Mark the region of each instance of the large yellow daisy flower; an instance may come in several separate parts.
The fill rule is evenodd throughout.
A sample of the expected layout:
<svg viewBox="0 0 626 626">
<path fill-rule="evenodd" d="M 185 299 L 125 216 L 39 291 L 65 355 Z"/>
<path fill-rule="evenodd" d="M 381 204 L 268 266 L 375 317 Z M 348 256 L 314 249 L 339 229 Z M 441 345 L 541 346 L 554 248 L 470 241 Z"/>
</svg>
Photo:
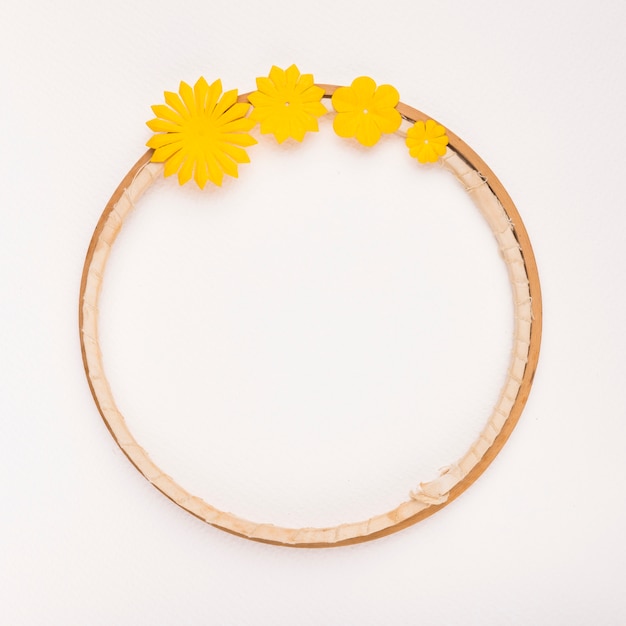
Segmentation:
<svg viewBox="0 0 626 626">
<path fill-rule="evenodd" d="M 237 90 L 226 91 L 222 96 L 222 85 L 219 79 L 209 85 L 202 76 L 193 87 L 184 82 L 180 83 L 179 93 L 164 92 L 166 105 L 160 104 L 151 107 L 157 118 L 146 123 L 156 134 L 145 145 L 156 150 L 150 160 L 156 162 L 165 162 L 164 172 L 167 177 L 177 172 L 180 185 L 189 181 L 193 176 L 199 187 L 203 189 L 208 179 L 217 185 L 222 185 L 224 173 L 234 177 L 238 176 L 237 164 L 249 162 L 248 153 L 242 148 L 258 143 L 248 132 L 255 125 L 251 119 L 246 117 L 250 104 L 237 102 Z"/>
<path fill-rule="evenodd" d="M 321 102 L 324 93 L 323 89 L 314 84 L 313 74 L 300 74 L 296 65 L 292 65 L 285 71 L 273 65 L 268 77 L 260 77 L 256 79 L 258 90 L 248 96 L 254 108 L 249 118 L 259 122 L 261 133 L 273 133 L 279 144 L 290 137 L 302 142 L 306 132 L 319 130 L 317 118 L 328 112 Z"/>
<path fill-rule="evenodd" d="M 433 163 L 445 154 L 449 141 L 444 127 L 430 119 L 425 122 L 419 120 L 407 131 L 406 144 L 409 149 L 410 155 L 422 163 Z"/>
<path fill-rule="evenodd" d="M 383 133 L 392 133 L 398 130 L 401 124 L 401 115 L 395 108 L 399 101 L 399 93 L 395 88 L 389 85 L 382 85 L 378 87 L 373 79 L 363 76 L 355 79 L 349 87 L 339 87 L 332 96 L 332 103 L 337 113 L 333 125 L 335 132 L 342 137 L 355 137 L 362 144 L 366 146 L 372 146 L 377 143 Z"/>
</svg>

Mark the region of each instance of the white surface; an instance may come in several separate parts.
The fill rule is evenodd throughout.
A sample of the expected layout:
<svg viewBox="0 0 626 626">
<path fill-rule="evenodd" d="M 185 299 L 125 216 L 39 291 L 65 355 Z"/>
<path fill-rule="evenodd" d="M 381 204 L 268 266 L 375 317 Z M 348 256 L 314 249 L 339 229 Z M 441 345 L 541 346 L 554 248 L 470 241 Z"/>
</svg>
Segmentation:
<svg viewBox="0 0 626 626">
<path fill-rule="evenodd" d="M 620 238 L 626 222 L 621 178 L 625 60 L 621 29 L 626 13 L 621 4 L 542 3 L 396 3 L 388 13 L 352 2 L 305 5 L 292 2 L 201 4 L 59 2 L 15 6 L 3 20 L 0 115 L 6 121 L 0 159 L 6 179 L 0 190 L 0 323 L 0 463 L 2 499 L 0 604 L 5 622 L 13 624 L 453 624 L 616 624 L 626 619 L 622 590 L 626 558 L 623 442 L 625 438 L 623 253 Z M 293 63 L 325 82 L 344 84 L 363 72 L 399 88 L 402 99 L 446 123 L 486 159 L 512 195 L 531 235 L 542 278 L 545 312 L 542 358 L 528 406 L 508 445 L 480 481 L 443 512 L 401 533 L 363 546 L 319 551 L 285 549 L 246 542 L 203 525 L 164 499 L 124 459 L 100 422 L 84 379 L 77 338 L 77 293 L 84 254 L 98 216 L 118 182 L 143 150 L 150 107 L 168 89 L 203 74 L 245 91 L 272 66 Z M 221 459 L 231 482 L 198 485 L 198 489 L 219 489 L 228 506 L 268 507 L 279 516 L 359 512 L 371 500 L 383 503 L 389 487 L 360 463 L 372 440 L 384 450 L 383 467 L 403 490 L 409 456 L 397 452 L 377 406 L 399 401 L 389 415 L 403 448 L 415 425 L 406 416 L 437 403 L 436 390 L 456 363 L 454 347 L 476 339 L 454 316 L 467 269 L 483 267 L 498 274 L 499 263 L 490 264 L 489 239 L 461 196 L 429 218 L 427 194 L 412 212 L 402 192 L 392 197 L 387 220 L 367 172 L 371 157 L 339 147 L 328 132 L 303 149 L 280 151 L 264 140 L 237 182 L 210 196 L 210 211 L 201 213 L 202 195 L 165 184 L 136 213 L 113 261 L 108 289 L 111 377 L 146 436 L 185 471 L 184 463 L 214 462 L 165 444 L 147 419 L 185 398 L 184 420 L 208 410 L 189 381 L 205 374 L 159 362 L 159 350 L 141 355 L 141 341 L 152 340 L 147 327 L 131 344 L 119 308 L 122 295 L 135 298 L 128 315 L 153 304 L 155 327 L 176 330 L 158 346 L 169 355 L 191 341 L 179 317 L 187 314 L 190 326 L 250 323 L 244 307 L 260 309 L 266 334 L 239 337 L 238 351 L 254 346 L 258 358 L 246 373 L 268 376 L 251 397 L 228 393 L 234 382 L 207 359 L 229 404 L 210 406 L 235 412 L 241 422 L 223 422 L 218 430 L 226 445 L 244 427 L 242 462 L 266 449 L 273 462 L 248 483 L 245 468 Z M 341 433 L 328 456 L 336 471 L 361 466 L 351 485 L 333 482 L 329 498 L 302 458 L 328 444 L 314 423 Z M 319 220 L 331 220 L 335 231 L 320 229 L 309 193 L 289 207 L 286 193 L 304 177 L 301 163 L 332 142 L 332 158 L 314 165 L 321 196 Z M 466 378 L 459 407 L 476 412 L 490 404 L 500 342 L 472 371 L 483 387 Z M 254 405 L 271 415 L 270 430 L 300 410 L 290 453 L 267 438 L 249 410 Z M 215 268 L 200 292 L 193 289 L 199 274 L 175 273 L 220 262 L 249 288 L 238 290 Z M 479 247 L 480 255 L 472 259 L 436 245 L 442 232 Z M 418 173 L 407 183 L 395 166 L 384 173 L 401 192 L 439 183 Z M 341 458 L 341 442 L 363 423 L 372 427 L 361 446 L 344 447 L 351 463 Z M 401 282 L 390 285 L 367 252 L 376 233 L 376 262 L 394 252 L 388 268 Z M 282 270 L 294 297 L 280 307 L 278 281 L 256 279 Z M 264 493 L 279 464 L 291 463 L 291 483 Z M 319 313 L 320 342 L 305 341 L 311 302 Z M 390 326 L 376 320 L 414 307 L 415 329 L 406 314 Z M 196 307 L 161 301 L 169 290 L 187 295 Z M 350 193 L 354 167 L 373 188 Z M 458 421 L 458 398 L 444 397 L 443 413 Z M 359 356 L 364 337 L 378 356 L 371 366 Z M 228 341 L 201 328 L 202 342 L 218 342 L 224 358 Z M 325 394 L 316 394 L 301 381 L 307 373 L 324 384 Z M 305 503 L 289 508 L 289 492 L 302 483 Z M 483 339 L 492 323 L 478 314 L 470 297 L 467 319 L 483 320 Z M 423 333 L 437 313 L 450 332 Z M 140 363 L 173 387 L 142 378 Z M 324 364 L 343 374 L 353 365 L 353 373 L 340 385 Z M 152 407 L 146 392 L 157 389 L 166 399 Z M 425 307 L 411 279 L 431 291 Z M 181 221 L 175 220 L 169 198 L 180 198 Z M 470 229 L 465 239 L 445 228 L 447 224 Z M 340 197 L 335 209 L 327 202 L 330 187 Z M 335 305 L 349 284 L 355 296 Z M 206 251 L 200 248 L 204 228 L 211 231 Z M 370 390 L 383 371 L 387 386 Z M 399 246 L 393 246 L 396 224 L 402 224 Z M 289 170 L 289 187 L 278 180 L 284 168 Z M 449 343 L 438 359 L 433 351 L 442 341 Z M 145 282 L 133 291 L 132 271 Z M 392 160 L 389 141 L 378 152 Z M 235 352 L 228 367 L 242 367 Z M 428 358 L 412 360 L 420 346 Z M 137 385 L 126 384 L 135 367 Z M 211 429 L 197 419 L 189 427 Z M 494 296 L 483 283 L 481 298 Z M 210 308 L 216 292 L 222 306 Z"/>
</svg>

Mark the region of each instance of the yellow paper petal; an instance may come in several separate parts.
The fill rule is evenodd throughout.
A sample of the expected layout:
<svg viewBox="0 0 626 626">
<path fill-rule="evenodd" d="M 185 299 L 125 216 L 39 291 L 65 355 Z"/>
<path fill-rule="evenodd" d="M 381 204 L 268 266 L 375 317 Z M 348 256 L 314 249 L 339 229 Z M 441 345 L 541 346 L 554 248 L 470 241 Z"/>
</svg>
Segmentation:
<svg viewBox="0 0 626 626">
<path fill-rule="evenodd" d="M 151 108 L 157 117 L 166 120 L 179 124 L 185 120 L 181 115 L 171 108 L 165 105 L 153 105 Z"/>
<path fill-rule="evenodd" d="M 332 104 L 335 110 L 340 113 L 353 111 L 358 108 L 355 92 L 349 87 L 339 87 L 334 92 L 331 99 Z"/>
<path fill-rule="evenodd" d="M 195 160 L 191 158 L 187 158 L 184 162 L 179 170 L 178 175 L 179 184 L 182 185 L 189 181 L 192 177 L 195 163 Z"/>
<path fill-rule="evenodd" d="M 379 140 L 381 136 L 381 131 L 375 119 L 370 113 L 366 115 L 364 115 L 357 129 L 356 138 L 362 145 L 370 147 L 376 144 Z"/>
<path fill-rule="evenodd" d="M 181 127 L 180 124 L 175 123 L 161 119 L 154 119 L 147 122 L 146 124 L 149 128 L 155 132 L 168 132 L 173 133 L 179 131 Z"/>
<path fill-rule="evenodd" d="M 224 172 L 230 176 L 236 178 L 238 177 L 238 170 L 236 162 L 231 159 L 221 151 L 214 152 L 214 156 L 219 165 Z"/>
<path fill-rule="evenodd" d="M 219 149 L 229 156 L 238 163 L 249 163 L 250 159 L 246 151 L 241 148 L 230 143 L 223 142 L 219 144 Z"/>
<path fill-rule="evenodd" d="M 365 115 L 360 112 L 347 112 L 345 113 L 338 113 L 333 122 L 333 127 L 337 135 L 346 138 L 355 137 L 362 119 Z"/>
<path fill-rule="evenodd" d="M 224 133 L 219 135 L 219 140 L 222 141 L 226 140 L 230 143 L 240 146 L 248 147 L 257 144 L 257 140 L 250 135 L 246 133 Z"/>
<path fill-rule="evenodd" d="M 320 104 L 325 92 L 321 87 L 314 85 L 299 94 L 299 101 L 303 103 L 315 103 Z M 323 111 L 326 112 L 325 106 Z"/>
<path fill-rule="evenodd" d="M 299 79 L 295 87 L 294 92 L 297 94 L 302 94 L 306 92 L 311 89 L 316 90 L 322 89 L 314 85 L 314 79 L 313 75 L 309 73 L 310 74 L 301 74 Z M 323 90 L 321 90 L 322 94 L 323 96 Z"/>
<path fill-rule="evenodd" d="M 371 106 L 376 86 L 375 82 L 371 77 L 363 76 L 353 80 L 351 87 L 351 90 L 355 93 L 357 104 L 366 108 Z"/>
<path fill-rule="evenodd" d="M 172 143 L 160 148 L 156 149 L 154 153 L 151 158 L 151 161 L 156 162 L 164 162 L 177 152 L 183 149 L 183 145 L 182 142 L 175 142 L 177 143 Z"/>
<path fill-rule="evenodd" d="M 402 121 L 402 117 L 398 111 L 392 108 L 389 108 L 383 112 L 375 110 L 371 115 L 382 133 L 393 133 L 399 129 Z"/>
<path fill-rule="evenodd" d="M 179 95 L 173 92 L 165 92 L 164 95 L 166 103 L 180 115 L 183 119 L 187 119 L 189 117 L 189 113 L 186 108 Z"/>
<path fill-rule="evenodd" d="M 180 84 L 179 92 L 182 98 L 184 104 L 187 110 L 191 114 L 195 114 L 196 108 L 193 88 L 182 80 Z"/>
<path fill-rule="evenodd" d="M 292 64 L 285 72 L 286 84 L 293 88 L 295 87 L 298 80 L 300 76 L 300 72 L 295 64 Z"/>
<path fill-rule="evenodd" d="M 311 102 L 302 105 L 301 110 L 305 113 L 310 117 L 316 118 L 320 117 L 324 115 L 328 112 L 325 106 L 320 102 Z"/>
<path fill-rule="evenodd" d="M 220 79 L 217 79 L 209 86 L 209 90 L 207 96 L 207 101 L 206 106 L 207 112 L 211 112 L 214 109 L 218 102 L 222 93 L 222 83 Z"/>
<path fill-rule="evenodd" d="M 444 145 L 440 143 L 435 141 L 431 141 L 429 144 L 432 148 L 435 153 L 439 156 L 443 156 L 446 152 L 446 145 Z"/>
<path fill-rule="evenodd" d="M 231 133 L 251 130 L 255 125 L 255 121 L 249 118 L 239 118 L 229 122 L 225 123 L 221 125 L 221 131 Z"/>
<path fill-rule="evenodd" d="M 286 82 L 285 71 L 280 68 L 276 66 L 272 66 L 269 74 L 269 78 L 272 83 L 276 86 L 276 88 L 280 89 L 284 88 Z"/>
<path fill-rule="evenodd" d="M 223 181 L 223 173 L 216 160 L 213 154 L 208 156 L 206 161 L 207 163 L 209 180 L 218 186 L 221 186 Z"/>
<path fill-rule="evenodd" d="M 194 86 L 195 98 L 195 105 L 198 112 L 204 111 L 206 106 L 206 101 L 209 89 L 208 84 L 204 77 L 200 77 Z"/>
<path fill-rule="evenodd" d="M 226 92 L 225 92 L 219 102 L 215 107 L 212 114 L 212 117 L 216 118 L 221 116 L 229 109 L 234 106 L 244 107 L 244 113 L 248 111 L 249 105 L 242 103 L 240 105 L 236 105 L 237 101 L 237 90 L 231 90 Z"/>
<path fill-rule="evenodd" d="M 180 168 L 182 164 L 185 157 L 185 153 L 182 149 L 172 155 L 166 160 L 164 168 L 164 176 L 167 177 L 172 175 L 176 173 Z"/>
<path fill-rule="evenodd" d="M 258 113 L 257 109 L 263 107 L 269 107 L 275 105 L 275 97 L 265 93 L 258 91 L 251 93 L 248 97 L 248 99 L 254 108 L 251 113 L 251 117 Z"/>
<path fill-rule="evenodd" d="M 258 91 L 262 93 L 267 95 L 271 97 L 275 97 L 277 93 L 277 89 L 275 85 L 270 78 L 264 77 L 260 77 L 256 79 Z"/>
<path fill-rule="evenodd" d="M 208 167 L 206 161 L 207 160 L 200 159 L 196 161 L 196 165 L 194 175 L 194 179 L 200 188 L 203 189 L 209 179 Z"/>
<path fill-rule="evenodd" d="M 378 87 L 373 95 L 372 104 L 372 109 L 377 110 L 396 107 L 399 102 L 399 92 L 392 85 L 382 85 Z"/>
<path fill-rule="evenodd" d="M 155 135 L 149 139 L 146 145 L 151 148 L 156 149 L 166 145 L 182 141 L 183 138 L 182 133 L 177 133 L 172 132 L 168 133 Z"/>
<path fill-rule="evenodd" d="M 220 123 L 224 125 L 228 123 L 239 119 L 244 118 L 250 107 L 250 105 L 246 103 L 236 103 L 226 110 L 220 117 Z M 254 127 L 254 124 L 250 124 L 245 130 L 249 130 Z"/>
</svg>

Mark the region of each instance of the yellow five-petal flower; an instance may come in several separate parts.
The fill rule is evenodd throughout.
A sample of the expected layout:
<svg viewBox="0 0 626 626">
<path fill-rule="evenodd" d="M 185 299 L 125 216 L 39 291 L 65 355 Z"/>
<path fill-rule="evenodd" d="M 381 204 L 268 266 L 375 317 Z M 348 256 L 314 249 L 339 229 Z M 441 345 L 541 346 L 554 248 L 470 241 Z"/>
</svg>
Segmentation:
<svg viewBox="0 0 626 626">
<path fill-rule="evenodd" d="M 395 108 L 399 101 L 399 92 L 390 85 L 382 85 L 378 87 L 373 79 L 363 76 L 355 79 L 349 87 L 339 87 L 332 96 L 332 103 L 337 113 L 333 125 L 335 132 L 342 137 L 355 137 L 362 144 L 366 146 L 372 146 L 377 143 L 383 133 L 393 133 L 399 129 L 401 122 L 401 115 Z"/>
<path fill-rule="evenodd" d="M 328 112 L 321 102 L 324 93 L 323 89 L 315 85 L 312 74 L 300 74 L 296 65 L 291 65 L 286 71 L 273 65 L 268 77 L 260 77 L 256 79 L 258 90 L 250 94 L 248 98 L 254 107 L 251 113 L 250 118 L 260 123 L 261 134 L 273 133 L 279 144 L 290 137 L 302 142 L 306 132 L 319 130 L 317 118 Z"/>
<path fill-rule="evenodd" d="M 446 147 L 449 142 L 445 128 L 433 120 L 429 119 L 425 123 L 422 121 L 418 121 L 407 131 L 406 144 L 409 149 L 410 155 L 422 163 L 433 163 L 446 153 Z"/>
<path fill-rule="evenodd" d="M 164 92 L 166 105 L 154 105 L 152 109 L 157 117 L 146 124 L 156 133 L 145 145 L 156 150 L 150 159 L 155 162 L 165 162 L 165 177 L 178 172 L 178 180 L 181 185 L 189 181 L 193 176 L 199 187 L 203 189 L 208 179 L 217 185 L 222 185 L 224 173 L 234 177 L 238 176 L 237 164 L 250 162 L 245 148 L 258 142 L 247 132 L 253 128 L 254 122 L 246 117 L 250 104 L 237 102 L 237 90 L 226 91 L 222 96 L 222 85 L 219 79 L 209 85 L 202 76 L 193 87 L 184 82 L 180 83 L 179 93 Z"/>
</svg>

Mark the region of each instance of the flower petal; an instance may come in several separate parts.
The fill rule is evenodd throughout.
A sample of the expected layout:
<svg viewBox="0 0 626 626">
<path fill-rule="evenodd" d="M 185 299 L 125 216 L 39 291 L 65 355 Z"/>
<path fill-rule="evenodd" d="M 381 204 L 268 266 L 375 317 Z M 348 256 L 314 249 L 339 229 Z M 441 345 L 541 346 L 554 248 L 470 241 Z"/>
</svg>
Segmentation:
<svg viewBox="0 0 626 626">
<path fill-rule="evenodd" d="M 212 119 L 216 119 L 224 114 L 227 110 L 236 105 L 237 101 L 237 89 L 233 90 L 230 90 L 224 93 L 219 101 L 214 108 L 211 115 Z M 242 103 L 238 106 L 244 107 L 246 112 L 250 105 Z"/>
<path fill-rule="evenodd" d="M 276 88 L 280 90 L 280 89 L 285 87 L 287 82 L 285 71 L 280 68 L 276 66 L 272 66 L 269 74 L 269 78 L 274 84 Z"/>
<path fill-rule="evenodd" d="M 334 109 L 339 113 L 354 111 L 358 109 L 357 101 L 355 92 L 349 87 L 338 87 L 332 95 L 331 101 Z"/>
<path fill-rule="evenodd" d="M 194 178 L 200 189 L 204 189 L 205 185 L 209 178 L 208 171 L 208 167 L 205 159 L 197 159 L 196 164 Z"/>
<path fill-rule="evenodd" d="M 182 186 L 192 178 L 195 163 L 195 159 L 188 157 L 184 162 L 178 172 L 178 180 L 180 185 Z"/>
<path fill-rule="evenodd" d="M 194 114 L 196 111 L 196 107 L 194 95 L 192 87 L 183 81 L 182 80 L 180 84 L 179 91 L 180 95 L 186 108 L 190 114 Z"/>
<path fill-rule="evenodd" d="M 371 77 L 363 76 L 353 80 L 351 87 L 352 91 L 355 93 L 357 105 L 364 108 L 368 108 L 371 106 L 376 88 L 376 83 Z"/>
<path fill-rule="evenodd" d="M 423 121 L 417 121 L 408 129 L 407 134 L 407 143 L 409 138 L 413 141 L 423 143 L 426 137 L 425 125 Z"/>
<path fill-rule="evenodd" d="M 227 141 L 227 142 L 238 146 L 242 146 L 246 147 L 254 145 L 258 143 L 256 139 L 247 133 L 235 133 L 223 132 L 218 135 L 219 141 Z"/>
<path fill-rule="evenodd" d="M 243 118 L 239 118 L 224 124 L 220 124 L 221 132 L 233 132 L 248 131 L 255 127 L 255 121 L 249 118 Z"/>
<path fill-rule="evenodd" d="M 246 114 L 250 108 L 250 104 L 246 103 L 236 103 L 226 110 L 220 117 L 220 124 L 224 125 L 228 123 L 245 117 Z M 255 125 L 253 124 L 247 129 L 249 130 Z"/>
<path fill-rule="evenodd" d="M 238 177 L 238 172 L 237 163 L 231 159 L 228 155 L 224 154 L 222 151 L 216 150 L 213 154 L 219 165 L 224 172 L 230 176 L 236 178 Z"/>
<path fill-rule="evenodd" d="M 146 142 L 146 146 L 155 149 L 157 149 L 163 146 L 177 142 L 179 142 L 183 139 L 182 133 L 166 133 L 154 135 Z"/>
<path fill-rule="evenodd" d="M 296 65 L 292 64 L 293 65 L 289 66 L 285 72 L 286 84 L 293 89 L 295 87 L 299 77 L 300 73 Z"/>
<path fill-rule="evenodd" d="M 251 114 L 252 116 L 255 112 L 255 110 L 261 107 L 265 107 L 274 106 L 276 102 L 276 97 L 257 91 L 252 93 L 248 97 L 249 102 L 253 105 L 254 109 Z"/>
<path fill-rule="evenodd" d="M 151 158 L 151 161 L 156 162 L 164 162 L 177 152 L 183 148 L 182 142 L 176 142 L 163 147 L 156 149 L 154 153 Z"/>
<path fill-rule="evenodd" d="M 307 114 L 311 116 L 320 117 L 328 113 L 328 111 L 324 105 L 320 102 L 312 102 L 301 105 L 301 110 Z"/>
<path fill-rule="evenodd" d="M 206 111 L 209 113 L 213 111 L 217 105 L 219 101 L 222 90 L 222 84 L 220 79 L 216 79 L 209 87 L 209 90 L 207 96 L 206 107 Z"/>
<path fill-rule="evenodd" d="M 402 120 L 400 113 L 395 109 L 389 108 L 382 111 L 375 111 L 371 114 L 382 133 L 395 133 L 400 127 Z"/>
<path fill-rule="evenodd" d="M 226 142 L 220 142 L 218 145 L 220 149 L 238 163 L 250 163 L 250 158 L 246 151 L 241 148 Z"/>
<path fill-rule="evenodd" d="M 179 132 L 181 128 L 180 124 L 165 120 L 161 119 L 154 119 L 145 123 L 152 131 L 157 132 L 165 132 L 172 133 Z"/>
<path fill-rule="evenodd" d="M 314 79 L 313 75 L 309 73 L 310 74 L 301 74 L 295 89 L 295 93 L 302 94 L 308 90 L 312 88 L 317 90 L 321 90 L 323 96 L 323 89 L 318 87 L 314 87 Z"/>
<path fill-rule="evenodd" d="M 356 136 L 358 128 L 364 116 L 364 114 L 360 112 L 346 112 L 338 113 L 333 121 L 333 127 L 337 135 L 341 137 L 347 138 Z"/>
<path fill-rule="evenodd" d="M 356 138 L 362 145 L 370 147 L 376 144 L 379 140 L 381 136 L 381 130 L 379 126 L 376 122 L 375 117 L 371 114 L 365 114 L 357 129 Z"/>
<path fill-rule="evenodd" d="M 189 113 L 186 108 L 180 97 L 177 93 L 165 91 L 164 95 L 166 103 L 180 115 L 184 119 L 188 119 Z"/>
<path fill-rule="evenodd" d="M 258 77 L 256 80 L 258 91 L 269 96 L 274 97 L 277 95 L 277 89 L 275 85 L 269 78 L 265 77 Z"/>
<path fill-rule="evenodd" d="M 221 186 L 223 181 L 223 173 L 216 160 L 214 156 L 211 154 L 207 156 L 206 161 L 208 170 L 208 174 L 209 180 L 218 186 Z"/>
<path fill-rule="evenodd" d="M 197 81 L 194 86 L 195 100 L 196 109 L 199 113 L 205 111 L 207 97 L 209 89 L 208 83 L 204 77 L 200 77 Z"/>
<path fill-rule="evenodd" d="M 166 160 L 164 170 L 164 176 L 167 177 L 172 175 L 178 171 L 186 155 L 185 151 L 181 149 Z"/>
<path fill-rule="evenodd" d="M 170 107 L 160 104 L 162 105 L 153 105 L 151 108 L 157 117 L 166 120 L 179 124 L 183 122 L 184 118 L 178 113 Z"/>
<path fill-rule="evenodd" d="M 439 156 L 443 156 L 446 152 L 447 148 L 446 149 L 447 141 L 446 144 L 442 144 L 434 141 L 431 141 L 429 144 L 432 148 L 435 153 Z"/>
<path fill-rule="evenodd" d="M 399 93 L 396 88 L 390 85 L 385 84 L 378 87 L 373 95 L 371 109 L 376 110 L 390 108 L 395 108 L 399 102 Z"/>
</svg>

